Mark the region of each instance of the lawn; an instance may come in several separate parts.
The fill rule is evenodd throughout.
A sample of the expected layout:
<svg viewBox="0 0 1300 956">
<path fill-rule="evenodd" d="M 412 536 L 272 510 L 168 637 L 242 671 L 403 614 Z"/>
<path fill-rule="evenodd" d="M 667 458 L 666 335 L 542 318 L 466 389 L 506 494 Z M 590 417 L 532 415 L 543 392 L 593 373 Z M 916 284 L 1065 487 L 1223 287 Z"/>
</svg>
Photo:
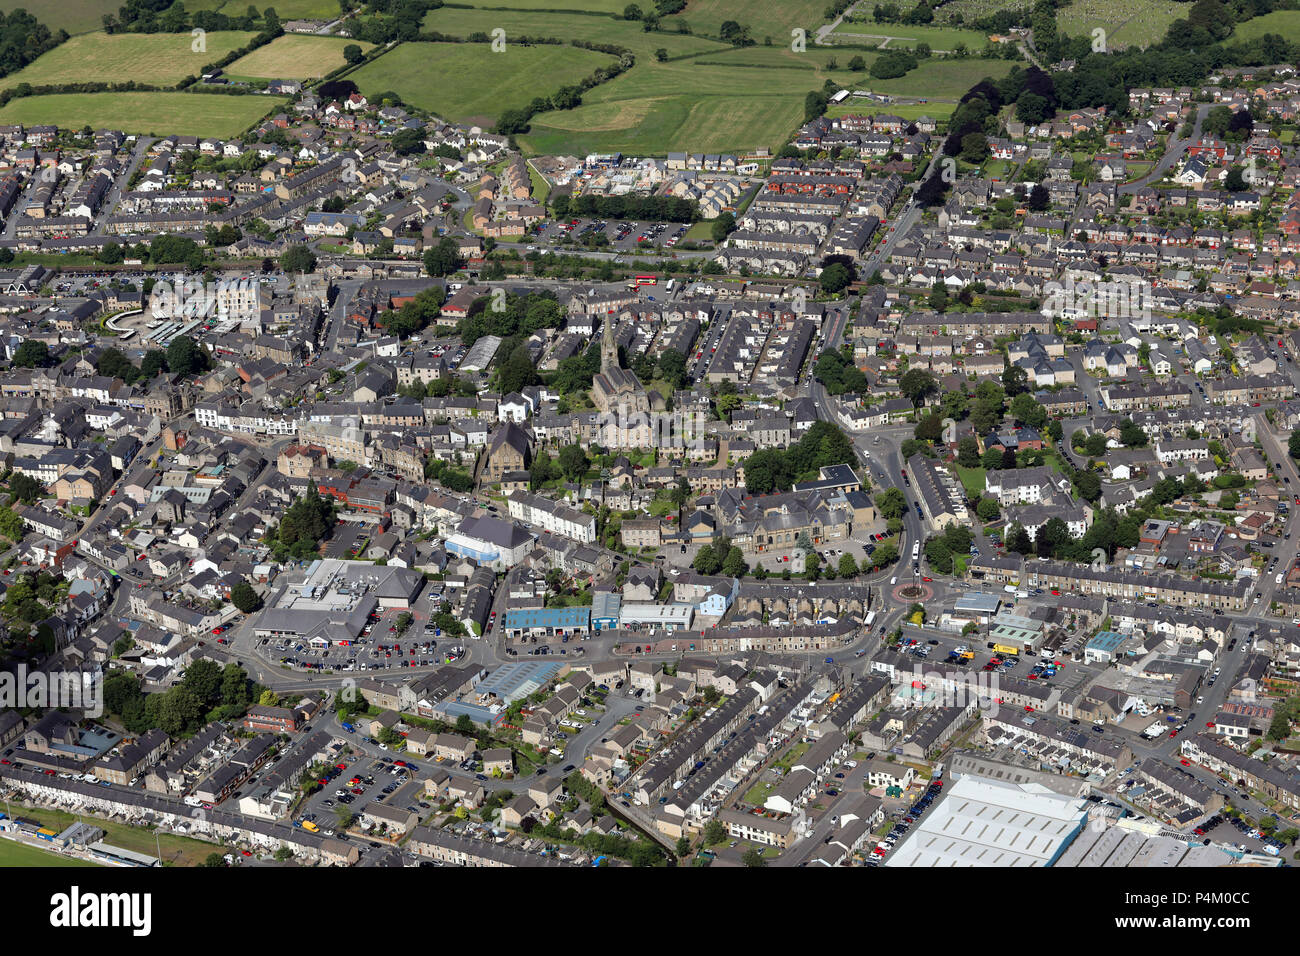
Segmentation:
<svg viewBox="0 0 1300 956">
<path fill-rule="evenodd" d="M 52 851 L 48 851 L 15 842 L 4 838 L 0 843 L 0 867 L 94 867 L 98 865 L 87 861 L 62 856 Z"/>
<path fill-rule="evenodd" d="M 29 125 L 54 124 L 64 127 L 118 128 L 126 132 L 160 135 L 170 134 L 227 137 L 239 134 L 284 102 L 284 98 L 255 95 L 241 96 L 171 92 L 130 92 L 121 93 L 60 94 L 13 99 L 0 112 L 0 123 Z"/>
<path fill-rule="evenodd" d="M 60 0 L 56 2 L 42 3 L 31 0 L 0 0 L 0 10 L 8 13 L 19 8 L 25 9 L 52 30 L 66 29 L 71 35 L 101 29 L 103 14 L 117 14 L 122 0 Z"/>
<path fill-rule="evenodd" d="M 390 90 L 412 105 L 453 120 L 492 124 L 506 110 L 526 107 L 535 96 L 544 96 L 564 86 L 580 81 L 598 67 L 611 63 L 611 56 L 564 45 L 526 46 L 508 43 L 504 53 L 494 53 L 488 44 L 422 43 L 404 43 L 348 76 L 368 96 Z"/>
<path fill-rule="evenodd" d="M 887 48 L 898 47 L 914 48 L 919 42 L 927 43 L 933 51 L 944 52 L 955 50 L 959 44 L 964 44 L 967 49 L 973 52 L 981 51 L 987 43 L 987 35 L 978 31 L 945 26 L 879 24 L 869 21 L 843 22 L 830 36 L 838 42 L 853 43 L 861 41 L 875 44 L 881 37 L 889 39 L 882 45 Z"/>
<path fill-rule="evenodd" d="M 1300 35 L 1300 10 L 1281 10 L 1256 17 L 1237 26 L 1230 40 L 1236 42 L 1256 39 L 1268 33 L 1278 34 L 1294 42 L 1295 38 Z"/>
<path fill-rule="evenodd" d="M 747 28 L 752 39 L 761 46 L 769 36 L 774 46 L 790 46 L 792 29 L 801 28 L 808 32 L 807 42 L 811 49 L 813 30 L 827 22 L 825 15 L 826 0 L 689 0 L 685 10 L 676 15 L 663 18 L 664 30 L 677 30 L 676 24 L 684 20 L 695 34 L 718 36 L 722 22 L 732 20 Z"/>
<path fill-rule="evenodd" d="M 104 842 L 153 857 L 158 851 L 156 846 L 161 845 L 163 862 L 181 866 L 198 866 L 213 852 L 228 852 L 221 845 L 164 832 L 159 833 L 156 841 L 154 831 L 145 828 L 83 814 L 81 820 L 99 827 L 105 831 Z M 16 815 L 37 822 L 59 833 L 78 818 L 74 815 L 53 809 L 28 807 Z"/>
<path fill-rule="evenodd" d="M 349 39 L 286 34 L 239 59 L 226 68 L 226 73 L 233 78 L 270 79 L 314 79 L 322 77 L 345 64 L 343 47 L 357 42 Z M 367 52 L 374 47 L 370 44 L 358 44 Z"/>
<path fill-rule="evenodd" d="M 981 467 L 973 468 L 954 465 L 959 478 L 962 483 L 968 498 L 977 500 L 985 493 L 985 469 Z"/>
<path fill-rule="evenodd" d="M 1163 38 L 1173 20 L 1186 16 L 1187 4 L 1169 0 L 1144 0 L 1140 3 L 1130 3 L 1119 0 L 1077 0 L 1058 11 L 1058 30 L 1070 36 L 1091 36 L 1094 29 L 1105 29 L 1107 45 L 1115 47 L 1135 46 L 1146 47 Z"/>
<path fill-rule="evenodd" d="M 190 47 L 194 41 L 190 34 L 127 34 L 109 35 L 99 32 L 74 37 L 43 55 L 23 69 L 4 78 L 3 87 L 13 87 L 25 82 L 35 86 L 87 82 L 135 82 L 169 87 L 189 76 L 197 76 L 203 68 L 250 42 L 255 33 L 229 31 L 206 34 L 206 51 L 196 52 Z"/>
</svg>

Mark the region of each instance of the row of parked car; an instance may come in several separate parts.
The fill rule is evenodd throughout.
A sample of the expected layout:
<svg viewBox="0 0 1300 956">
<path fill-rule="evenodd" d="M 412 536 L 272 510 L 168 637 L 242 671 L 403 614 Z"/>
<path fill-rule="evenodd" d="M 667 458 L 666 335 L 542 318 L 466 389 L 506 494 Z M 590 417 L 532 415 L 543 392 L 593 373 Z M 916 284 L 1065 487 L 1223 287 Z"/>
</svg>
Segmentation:
<svg viewBox="0 0 1300 956">
<path fill-rule="evenodd" d="M 895 823 L 888 834 L 874 849 L 866 861 L 866 866 L 878 866 L 895 844 L 905 836 L 912 826 L 926 811 L 941 791 L 943 784 L 941 780 L 935 780 L 930 783 L 925 792 L 909 809 L 902 819 Z"/>
</svg>

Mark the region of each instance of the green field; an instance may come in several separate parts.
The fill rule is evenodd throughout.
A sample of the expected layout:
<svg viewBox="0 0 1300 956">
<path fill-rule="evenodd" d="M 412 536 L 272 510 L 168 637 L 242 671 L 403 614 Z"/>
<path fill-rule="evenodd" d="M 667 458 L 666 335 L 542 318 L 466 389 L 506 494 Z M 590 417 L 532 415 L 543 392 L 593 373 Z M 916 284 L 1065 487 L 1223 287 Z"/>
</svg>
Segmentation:
<svg viewBox="0 0 1300 956">
<path fill-rule="evenodd" d="M 19 8 L 25 9 L 53 31 L 64 29 L 73 34 L 102 29 L 102 18 L 104 14 L 117 14 L 121 4 L 120 0 L 46 0 L 40 3 L 29 0 L 0 0 L 0 9 L 6 13 Z"/>
<path fill-rule="evenodd" d="M 508 50 L 513 37 L 531 36 L 616 44 L 634 51 L 639 64 L 653 61 L 656 48 L 666 48 L 673 57 L 699 52 L 731 49 L 727 45 L 703 38 L 679 34 L 675 32 L 646 33 L 640 22 L 574 13 L 556 13 L 534 10 L 506 10 L 452 8 L 444 6 L 427 14 L 423 21 L 423 29 L 463 38 L 474 32 L 490 33 L 497 28 L 505 30 Z M 560 6 L 567 6 L 562 0 L 557 0 Z M 499 0 L 504 4 L 511 0 Z"/>
<path fill-rule="evenodd" d="M 646 33 L 640 23 L 612 17 L 530 9 L 438 8 L 424 17 L 424 29 L 459 37 L 500 28 L 507 34 L 507 52 L 493 55 L 483 48 L 456 46 L 433 58 L 419 45 L 404 44 L 351 76 L 367 95 L 391 89 L 416 106 L 423 106 L 450 118 L 492 123 L 508 108 L 522 106 L 572 80 L 555 70 L 502 60 L 506 68 L 483 69 L 522 47 L 511 46 L 511 36 L 557 37 L 623 45 L 634 52 L 637 64 L 628 72 L 583 94 L 583 104 L 574 110 L 546 112 L 533 117 L 530 131 L 518 139 L 527 151 L 540 154 L 618 151 L 657 156 L 672 151 L 743 152 L 756 147 L 779 148 L 802 121 L 805 96 L 831 79 L 851 87 L 932 99 L 957 98 L 983 76 L 1001 77 L 1011 68 L 1008 61 L 937 59 L 901 79 L 880 82 L 846 69 L 853 52 L 811 45 L 798 54 L 789 47 L 789 25 L 806 18 L 812 25 L 821 22 L 825 1 L 785 3 L 767 0 L 692 0 L 682 15 L 663 18 L 663 31 Z M 685 21 L 696 34 L 714 33 L 724 17 L 749 25 L 758 45 L 738 48 L 699 36 L 676 33 L 675 22 Z M 491 76 L 487 83 L 467 84 L 446 81 L 450 75 Z M 603 0 L 580 0 L 583 9 L 609 9 Z M 914 104 L 939 119 L 952 111 Z M 517 0 L 536 8 L 541 0 Z M 576 71 L 580 77 L 589 74 L 591 66 Z M 662 63 L 656 53 L 662 49 L 668 58 Z M 774 33 L 771 47 L 762 41 Z"/>
<path fill-rule="evenodd" d="M 356 41 L 342 38 L 295 35 L 284 35 L 237 60 L 226 68 L 226 74 L 233 79 L 313 79 L 322 77 L 345 64 L 343 48 Z M 356 44 L 367 52 L 374 47 L 370 44 Z"/>
<path fill-rule="evenodd" d="M 214 62 L 248 43 L 255 33 L 231 31 L 206 35 L 206 51 L 194 52 L 190 46 L 194 41 L 190 34 L 130 34 L 108 35 L 101 32 L 77 36 L 48 52 L 20 71 L 3 78 L 3 87 L 13 87 L 25 82 L 35 86 L 87 82 L 123 82 L 131 80 L 150 85 L 173 85 L 191 75 L 197 76 L 203 66 Z"/>
<path fill-rule="evenodd" d="M 732 20 L 749 29 L 751 39 L 762 45 L 769 36 L 774 46 L 788 47 L 791 42 L 791 31 L 797 27 L 808 31 L 808 46 L 812 45 L 812 31 L 827 22 L 824 15 L 827 5 L 825 0 L 688 0 L 686 9 L 679 14 L 663 18 L 664 29 L 670 31 L 677 29 L 676 24 L 680 21 L 687 22 L 693 32 L 705 35 L 718 36 L 723 21 Z"/>
<path fill-rule="evenodd" d="M 273 109 L 285 102 L 285 98 L 260 95 L 239 96 L 172 92 L 130 92 L 122 93 L 60 94 L 13 99 L 0 112 L 0 124 L 53 124 L 68 128 L 116 128 L 128 133 L 230 137 L 241 133 Z"/>
<path fill-rule="evenodd" d="M 1256 39 L 1268 33 L 1278 34 L 1293 42 L 1300 36 L 1300 10 L 1281 10 L 1253 18 L 1237 26 L 1232 36 L 1232 41 L 1243 41 Z"/>
<path fill-rule="evenodd" d="M 505 53 L 493 53 L 488 44 L 405 43 L 348 76 L 367 96 L 391 90 L 408 103 L 452 120 L 492 124 L 505 110 L 526 107 L 535 96 L 544 96 L 566 85 L 576 83 L 596 69 L 611 62 L 610 55 L 560 45 L 524 46 L 507 42 Z"/>
<path fill-rule="evenodd" d="M 1105 30 L 1108 44 L 1115 47 L 1134 46 L 1145 47 L 1163 38 L 1173 20 L 1186 16 L 1189 5 L 1171 0 L 1074 0 L 1069 5 L 1057 8 L 1058 30 L 1072 37 L 1089 36 L 1096 27 Z M 953 16 L 960 16 L 965 23 L 1001 10 L 1027 8 L 1033 5 L 1027 0 L 952 0 L 935 9 L 935 24 L 951 24 Z M 906 30 L 901 26 L 892 29 Z"/>
<path fill-rule="evenodd" d="M 83 815 L 80 820 L 105 830 L 105 842 L 124 849 L 154 857 L 160 848 L 163 863 L 179 866 L 197 866 L 205 861 L 208 855 L 214 852 L 225 853 L 227 849 L 218 844 L 162 831 L 157 834 L 146 827 L 134 826 L 118 821 Z M 60 810 L 26 807 L 14 802 L 14 809 L 17 816 L 36 822 L 58 832 L 78 821 L 78 817 Z"/>
<path fill-rule="evenodd" d="M 1130 3 L 1119 0 L 1075 0 L 1072 4 L 1058 10 L 1058 29 L 1069 36 L 1091 36 L 1093 30 L 1099 28 L 1105 30 L 1108 45 L 1119 47 L 1130 46 L 1145 47 L 1162 39 L 1173 20 L 1187 16 L 1188 5 L 1170 0 L 1143 0 L 1139 3 Z"/>
<path fill-rule="evenodd" d="M 340 8 L 337 0 L 279 0 L 264 6 L 260 4 L 252 4 L 260 11 L 272 6 L 282 22 L 294 19 L 334 20 L 340 15 Z M 243 17 L 249 6 L 248 0 L 183 0 L 186 10 L 192 13 L 200 11 L 210 11 L 222 13 L 228 16 Z"/>
<path fill-rule="evenodd" d="M 36 848 L 4 838 L 0 843 L 0 867 L 97 867 L 95 863 L 66 857 L 51 851 Z"/>
<path fill-rule="evenodd" d="M 944 26 L 922 26 L 879 24 L 868 22 L 843 22 L 830 36 L 840 43 L 860 42 L 873 43 L 877 37 L 888 37 L 887 47 L 914 47 L 921 42 L 927 43 L 933 51 L 945 52 L 954 50 L 958 44 L 964 44 L 969 51 L 976 52 L 982 50 L 988 41 L 988 35 L 978 31 Z"/>
</svg>

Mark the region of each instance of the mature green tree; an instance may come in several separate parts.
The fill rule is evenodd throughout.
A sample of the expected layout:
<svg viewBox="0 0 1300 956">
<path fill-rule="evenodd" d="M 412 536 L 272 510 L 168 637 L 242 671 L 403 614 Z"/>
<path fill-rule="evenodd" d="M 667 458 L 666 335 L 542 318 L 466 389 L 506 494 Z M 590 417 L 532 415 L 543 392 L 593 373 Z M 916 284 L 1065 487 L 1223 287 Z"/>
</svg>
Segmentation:
<svg viewBox="0 0 1300 956">
<path fill-rule="evenodd" d="M 239 580 L 231 589 L 231 601 L 237 609 L 246 614 L 250 614 L 257 610 L 262 604 L 261 598 L 247 580 Z"/>
<path fill-rule="evenodd" d="M 558 455 L 558 465 L 562 474 L 570 481 L 576 481 L 585 475 L 590 467 L 590 460 L 580 445 L 570 444 L 562 448 Z"/>
<path fill-rule="evenodd" d="M 296 244 L 290 246 L 280 257 L 280 265 L 285 272 L 305 274 L 314 271 L 317 260 L 315 255 L 309 247 L 303 244 Z"/>
</svg>

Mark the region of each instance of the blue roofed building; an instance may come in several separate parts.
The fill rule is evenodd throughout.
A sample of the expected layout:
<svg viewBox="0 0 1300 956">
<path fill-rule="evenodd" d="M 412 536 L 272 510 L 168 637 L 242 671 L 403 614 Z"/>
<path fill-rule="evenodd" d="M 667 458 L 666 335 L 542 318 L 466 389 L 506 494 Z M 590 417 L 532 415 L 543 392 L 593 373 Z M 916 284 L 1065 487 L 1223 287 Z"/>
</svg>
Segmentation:
<svg viewBox="0 0 1300 956">
<path fill-rule="evenodd" d="M 504 626 L 506 636 L 510 638 L 562 636 L 587 633 L 590 629 L 592 608 L 584 606 L 579 607 L 518 609 L 507 611 Z"/>
</svg>

